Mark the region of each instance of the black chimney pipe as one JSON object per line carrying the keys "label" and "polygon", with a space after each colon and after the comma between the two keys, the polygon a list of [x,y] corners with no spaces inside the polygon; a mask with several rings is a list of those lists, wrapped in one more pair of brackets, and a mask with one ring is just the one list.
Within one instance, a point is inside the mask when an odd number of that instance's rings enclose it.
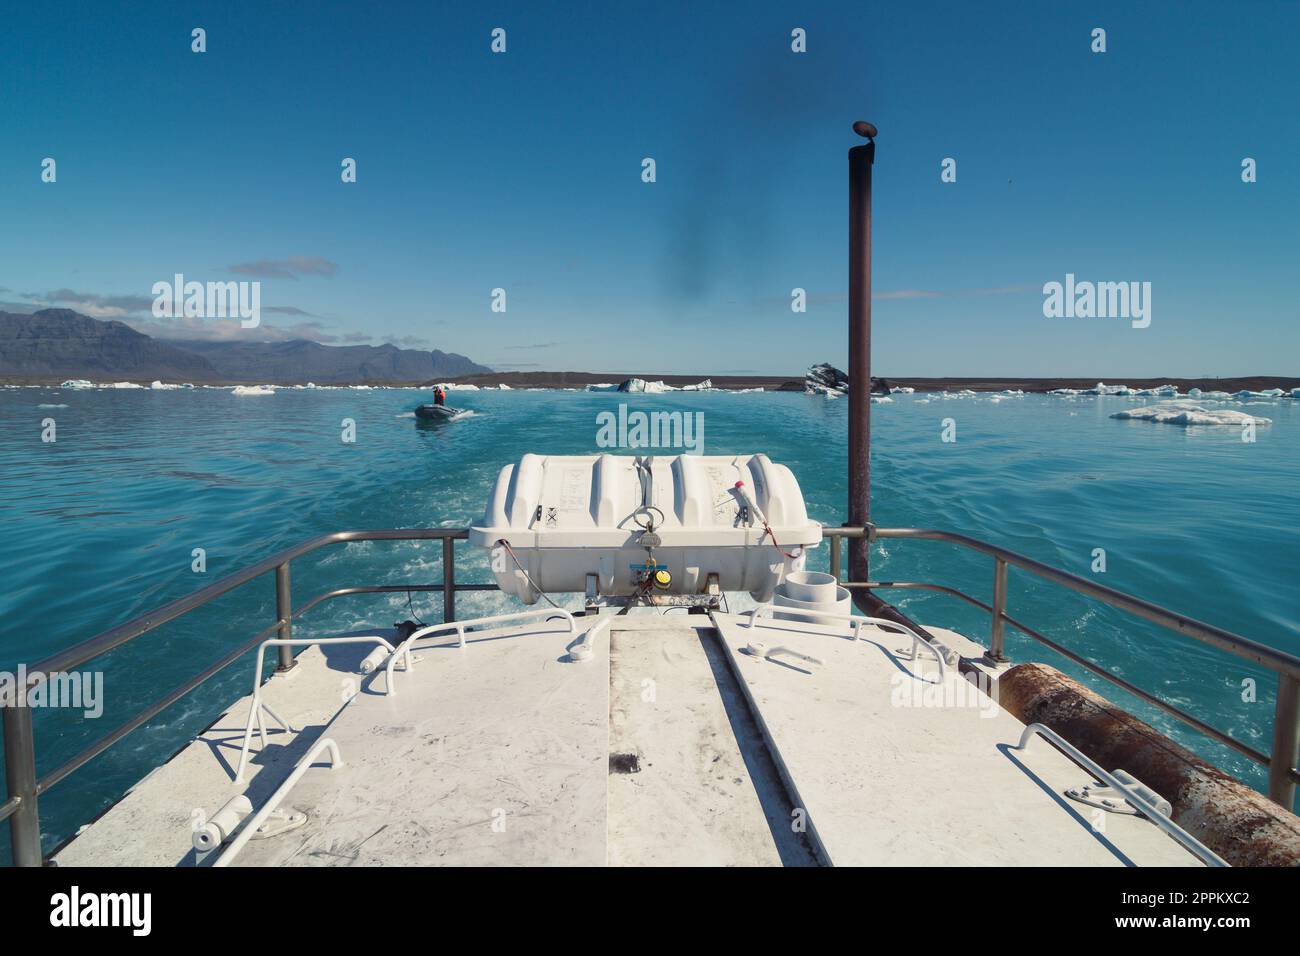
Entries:
{"label": "black chimney pipe", "polygon": [[[870,524],[870,402],[871,380],[870,344],[871,320],[871,199],[876,127],[863,121],[853,123],[853,130],[869,142],[849,149],[849,344],[848,525],[858,527]],[[849,581],[868,582],[870,541],[864,539],[849,539]],[[878,603],[866,589],[854,589],[855,602],[860,610],[867,611]]]}

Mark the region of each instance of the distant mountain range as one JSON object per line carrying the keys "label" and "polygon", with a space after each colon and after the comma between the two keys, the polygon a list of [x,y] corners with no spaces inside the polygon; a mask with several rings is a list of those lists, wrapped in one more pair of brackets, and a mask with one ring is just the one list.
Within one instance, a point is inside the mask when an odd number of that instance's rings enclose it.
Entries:
{"label": "distant mountain range", "polygon": [[275,342],[157,340],[118,321],[100,321],[68,309],[47,309],[28,315],[0,311],[0,379],[43,381],[83,378],[102,382],[123,380],[210,383],[335,384],[372,384],[424,382],[491,371],[459,354],[398,348],[392,345],[329,346],[306,340]]}

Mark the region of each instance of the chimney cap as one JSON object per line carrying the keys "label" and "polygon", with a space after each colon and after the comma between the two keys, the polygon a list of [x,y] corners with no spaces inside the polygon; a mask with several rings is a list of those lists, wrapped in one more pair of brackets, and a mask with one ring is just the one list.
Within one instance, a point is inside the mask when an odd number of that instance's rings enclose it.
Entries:
{"label": "chimney cap", "polygon": [[861,120],[853,123],[853,128],[854,132],[863,137],[872,140],[877,133],[877,128],[874,124]]}

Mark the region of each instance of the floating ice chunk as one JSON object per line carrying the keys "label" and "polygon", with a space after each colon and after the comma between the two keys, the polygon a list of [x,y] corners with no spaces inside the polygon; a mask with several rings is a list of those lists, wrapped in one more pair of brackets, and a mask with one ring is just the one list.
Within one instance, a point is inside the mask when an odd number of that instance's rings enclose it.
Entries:
{"label": "floating ice chunk", "polygon": [[1046,394],[1064,396],[1076,396],[1082,393],[1080,390],[1071,388],[1058,388],[1051,390]]}
{"label": "floating ice chunk", "polygon": [[631,378],[619,385],[617,390],[621,392],[655,394],[679,390],[675,387],[666,385],[663,381],[648,381],[638,378]]}
{"label": "floating ice chunk", "polygon": [[60,386],[61,388],[78,389],[87,389],[95,387],[90,381],[82,379],[64,381]]}
{"label": "floating ice chunk", "polygon": [[245,386],[241,385],[233,388],[232,395],[239,396],[262,396],[274,394],[274,388],[268,385],[252,386]]}
{"label": "floating ice chunk", "polygon": [[1129,395],[1134,391],[1125,385],[1114,385],[1108,386],[1100,381],[1094,388],[1085,390],[1078,394],[1097,395],[1105,396],[1108,395]]}
{"label": "floating ice chunk", "polygon": [[1141,420],[1185,426],[1200,425],[1216,425],[1239,426],[1249,423],[1257,425],[1271,425],[1271,420],[1228,409],[1210,409],[1191,401],[1168,401],[1112,413],[1111,418]]}
{"label": "floating ice chunk", "polygon": [[100,387],[113,389],[126,390],[142,389],[145,387],[136,383],[128,382],[117,382],[100,386]]}
{"label": "floating ice chunk", "polygon": [[593,392],[608,392],[617,391],[619,388],[618,384],[612,383],[600,383],[596,384],[587,384],[584,391]]}
{"label": "floating ice chunk", "polygon": [[689,385],[682,386],[682,391],[711,391],[715,389],[710,379],[706,379],[695,385]]}
{"label": "floating ice chunk", "polygon": [[893,386],[889,389],[891,394],[897,393],[900,394],[912,394],[916,391],[913,387],[897,386]]}
{"label": "floating ice chunk", "polygon": [[870,396],[870,404],[877,404],[892,403],[893,399],[887,396]]}

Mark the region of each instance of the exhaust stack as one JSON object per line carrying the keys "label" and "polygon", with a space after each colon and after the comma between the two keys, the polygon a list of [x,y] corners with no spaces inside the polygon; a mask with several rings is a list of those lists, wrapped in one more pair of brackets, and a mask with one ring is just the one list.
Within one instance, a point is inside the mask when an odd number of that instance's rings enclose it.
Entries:
{"label": "exhaust stack", "polygon": [[[870,347],[871,329],[871,199],[876,127],[864,120],[853,123],[854,132],[867,139],[867,143],[849,149],[849,281],[848,304],[849,324],[848,525],[859,527],[870,524],[870,401],[871,379]],[[868,582],[870,541],[864,539],[849,539],[848,544],[849,581]],[[854,589],[855,604],[864,611],[874,611],[880,604],[867,589]]]}

